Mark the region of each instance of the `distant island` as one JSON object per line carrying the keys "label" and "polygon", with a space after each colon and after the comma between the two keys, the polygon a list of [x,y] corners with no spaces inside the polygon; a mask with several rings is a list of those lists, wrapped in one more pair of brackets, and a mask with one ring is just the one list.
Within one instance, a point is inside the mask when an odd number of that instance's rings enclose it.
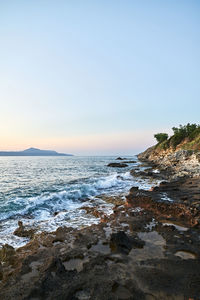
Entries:
{"label": "distant island", "polygon": [[55,151],[51,150],[42,150],[35,148],[28,148],[28,149],[21,151],[0,151],[0,156],[72,156],[74,155],[70,154],[59,153]]}

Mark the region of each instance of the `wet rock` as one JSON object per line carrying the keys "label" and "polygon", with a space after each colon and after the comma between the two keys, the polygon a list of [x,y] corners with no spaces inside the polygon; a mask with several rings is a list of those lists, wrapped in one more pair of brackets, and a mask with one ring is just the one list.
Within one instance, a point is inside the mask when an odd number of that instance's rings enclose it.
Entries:
{"label": "wet rock", "polygon": [[133,194],[137,192],[138,192],[139,188],[134,186],[133,188],[132,186],[129,192],[129,193]]}
{"label": "wet rock", "polygon": [[132,242],[130,238],[126,235],[124,231],[120,231],[117,233],[112,233],[111,236],[110,243],[111,249],[127,254],[129,253],[132,248]]}
{"label": "wet rock", "polygon": [[117,298],[117,299],[124,300],[122,299],[126,300],[130,300],[132,298],[132,294],[126,287],[119,285],[114,284],[112,288],[113,292]]}
{"label": "wet rock", "polygon": [[152,191],[138,190],[138,192],[136,191],[132,191],[126,196],[127,202],[127,206],[130,207],[140,207],[146,210],[153,212],[156,216],[163,217],[168,219],[173,217],[175,218],[184,220],[185,222],[191,226],[194,226],[198,224],[198,220],[200,219],[200,212],[196,207],[192,208],[189,206],[185,204],[181,203],[173,203],[166,201],[161,201],[162,197],[162,193],[160,193],[160,190]]}
{"label": "wet rock", "polygon": [[108,203],[111,203],[117,206],[124,204],[124,197],[122,196],[115,196],[104,195],[100,196],[98,197],[97,195],[97,198],[99,198]]}
{"label": "wet rock", "polygon": [[76,298],[74,299],[83,300],[90,300],[91,298],[90,293],[89,292],[84,290],[79,290],[81,291],[77,291],[75,295]]}
{"label": "wet rock", "polygon": [[61,276],[66,273],[65,267],[64,266],[62,262],[59,258],[53,258],[51,263],[49,267],[48,266],[48,271],[49,273],[54,272],[56,272],[54,273],[58,276]]}
{"label": "wet rock", "polygon": [[155,186],[154,186],[152,187],[151,187],[150,191],[155,191],[153,192],[158,191],[159,191],[159,187]]}
{"label": "wet rock", "polygon": [[14,231],[14,235],[16,235],[20,237],[27,237],[31,239],[32,239],[35,233],[35,229],[26,229],[25,226],[24,226],[22,221],[18,221],[18,225],[19,227]]}
{"label": "wet rock", "polygon": [[2,249],[0,249],[0,261],[2,262],[6,262],[12,265],[13,263],[14,265],[15,259],[15,249],[11,246],[7,244],[6,244],[2,246]]}
{"label": "wet rock", "polygon": [[117,157],[116,160],[124,160],[126,158]]}
{"label": "wet rock", "polygon": [[106,166],[110,167],[114,167],[123,168],[129,166],[127,164],[123,163],[110,163]]}
{"label": "wet rock", "polygon": [[131,239],[133,249],[134,248],[143,248],[145,244],[145,242],[138,237],[136,236],[137,237],[132,237]]}
{"label": "wet rock", "polygon": [[1,262],[0,263],[0,280],[4,279],[3,278],[3,270]]}
{"label": "wet rock", "polygon": [[99,211],[94,207],[85,206],[81,207],[81,209],[85,210],[87,214],[91,214],[95,217],[98,218],[102,218],[104,217],[104,213],[103,211]]}
{"label": "wet rock", "polygon": [[146,174],[142,171],[137,171],[137,173],[135,169],[132,169],[130,172],[131,175],[135,177],[143,176]]}
{"label": "wet rock", "polygon": [[55,232],[56,237],[52,239],[54,240],[51,242],[64,242],[66,238],[67,233],[71,231],[73,229],[69,227],[70,228],[64,227],[58,227],[56,231]]}
{"label": "wet rock", "polygon": [[164,179],[166,177],[163,173],[159,172],[161,173],[156,173],[150,170],[141,171],[137,171],[136,173],[136,169],[132,169],[130,172],[130,174],[134,177],[140,177],[146,179],[144,178],[148,178],[150,177],[156,179]]}
{"label": "wet rock", "polygon": [[[105,196],[104,201],[117,204],[114,209],[116,213],[108,216],[104,224],[100,223],[86,228],[79,229],[58,228],[55,232],[37,234],[27,245],[16,251],[8,245],[3,255],[0,250],[0,256],[4,257],[3,265],[4,276],[1,285],[5,284],[0,291],[0,299],[13,299],[17,300],[34,299],[61,299],[78,300],[94,299],[98,300],[107,299],[175,299],[198,299],[200,292],[200,273],[199,260],[200,256],[199,225],[199,203],[198,199],[200,183],[199,179],[183,179],[171,182],[167,182],[149,191],[142,190],[135,187],[131,189],[125,205],[123,198],[116,199]],[[11,266],[4,263],[11,255],[18,263]],[[163,193],[175,199],[173,203],[161,200]],[[191,225],[184,231],[175,223],[178,220],[182,226]],[[94,210],[85,205],[84,209],[90,213]],[[32,276],[30,280],[25,283],[23,279],[27,278],[27,274]],[[21,222],[18,227],[24,228]]]}
{"label": "wet rock", "polygon": [[162,181],[159,186],[161,187],[165,187],[168,183],[167,181]]}

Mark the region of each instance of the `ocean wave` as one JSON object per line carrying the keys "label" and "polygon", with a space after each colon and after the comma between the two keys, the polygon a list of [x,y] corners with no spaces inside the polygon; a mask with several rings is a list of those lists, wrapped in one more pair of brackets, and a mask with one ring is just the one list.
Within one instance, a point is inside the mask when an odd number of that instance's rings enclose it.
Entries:
{"label": "ocean wave", "polygon": [[116,173],[111,175],[94,179],[90,179],[90,181],[85,183],[79,183],[71,184],[61,191],[50,193],[45,192],[45,193],[38,196],[31,197],[25,198],[19,198],[11,199],[1,206],[0,221],[13,217],[28,215],[36,217],[40,216],[42,219],[42,210],[46,215],[48,211],[49,216],[50,215],[57,211],[65,209],[69,211],[77,208],[81,206],[82,201],[88,198],[96,196],[103,192],[105,193],[110,191],[111,188],[116,187],[122,188],[127,185],[127,181],[131,181],[132,177],[128,172],[120,174]]}

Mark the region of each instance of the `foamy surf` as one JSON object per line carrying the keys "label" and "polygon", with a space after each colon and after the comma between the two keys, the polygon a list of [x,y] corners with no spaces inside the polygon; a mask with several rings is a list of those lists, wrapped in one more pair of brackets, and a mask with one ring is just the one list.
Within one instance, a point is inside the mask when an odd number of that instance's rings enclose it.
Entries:
{"label": "foamy surf", "polygon": [[[60,226],[69,226],[74,228],[78,228],[82,226],[88,226],[99,223],[100,219],[86,212],[82,207],[85,206],[95,208],[107,215],[111,214],[113,205],[101,199],[100,195],[112,195],[126,194],[133,185],[148,189],[151,187],[152,183],[139,179],[135,179],[131,176],[129,171],[133,166],[124,169],[126,171],[111,169],[105,166],[112,158],[100,158],[69,158],[44,159],[38,158],[45,168],[45,172],[40,174],[42,178],[38,178],[38,173],[34,175],[36,168],[35,163],[39,161],[35,158],[31,161],[33,169],[31,174],[33,178],[30,188],[28,184],[24,186],[24,182],[28,182],[27,178],[30,178],[30,169],[27,174],[26,169],[22,169],[23,173],[23,183],[21,190],[15,186],[9,193],[4,201],[1,198],[0,205],[0,245],[7,243],[15,247],[19,247],[27,243],[28,239],[18,237],[13,235],[14,230],[18,227],[18,220],[22,221],[25,225],[35,229],[39,232],[44,231],[54,231]],[[32,193],[34,191],[34,196],[26,196]],[[21,163],[23,164],[23,158]]]}

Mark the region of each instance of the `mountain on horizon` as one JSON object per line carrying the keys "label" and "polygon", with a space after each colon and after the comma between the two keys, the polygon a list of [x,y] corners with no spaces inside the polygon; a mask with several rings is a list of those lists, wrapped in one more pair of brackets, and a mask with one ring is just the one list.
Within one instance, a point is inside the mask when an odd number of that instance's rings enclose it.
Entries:
{"label": "mountain on horizon", "polygon": [[53,150],[43,150],[36,148],[33,147],[26,149],[22,151],[0,151],[0,156],[72,156],[74,155],[70,154],[59,153]]}

